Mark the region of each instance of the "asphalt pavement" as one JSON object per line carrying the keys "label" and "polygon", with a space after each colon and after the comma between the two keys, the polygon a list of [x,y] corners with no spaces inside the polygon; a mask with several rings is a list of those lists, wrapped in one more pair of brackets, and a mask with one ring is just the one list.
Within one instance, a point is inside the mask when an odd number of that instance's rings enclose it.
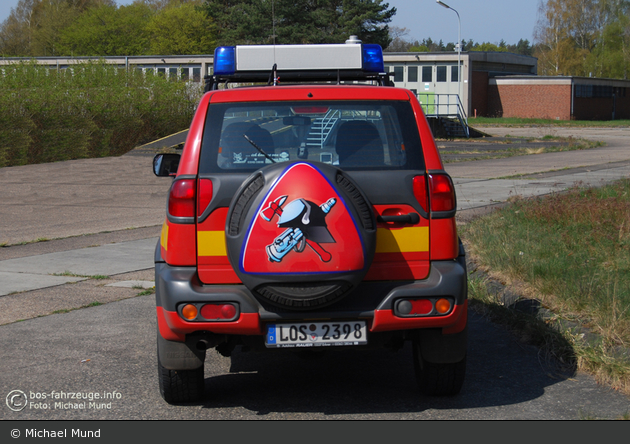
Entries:
{"label": "asphalt pavement", "polygon": [[[77,381],[91,380],[89,367],[78,363],[96,360],[95,355],[113,357],[113,361],[102,367],[104,371],[137,372],[133,378],[145,378],[142,360],[134,361],[133,347],[147,347],[152,360],[154,321],[138,324],[137,319],[152,319],[153,296],[137,296],[153,285],[153,254],[164,216],[169,179],[157,178],[151,172],[152,151],[145,148],[117,158],[89,159],[0,169],[0,183],[4,191],[0,197],[0,227],[0,313],[0,345],[10,359],[3,360],[7,369],[29,371],[30,377],[22,376],[22,386],[48,387],[49,372],[70,370],[67,376]],[[572,136],[604,141],[606,146],[593,149],[446,164],[446,170],[455,179],[460,218],[481,213],[517,195],[525,197],[559,192],[575,185],[597,186],[630,176],[630,128],[616,129],[570,129]],[[436,401],[424,410],[426,419],[445,418],[431,409],[464,408],[466,419],[482,419],[483,413],[466,409],[476,407],[495,409],[510,407],[494,417],[530,419],[575,419],[582,414],[613,418],[630,410],[627,397],[605,390],[583,374],[574,378],[552,374],[544,367],[529,370],[541,379],[530,388],[533,392],[514,393],[504,400],[482,401],[470,396],[470,390],[485,399],[484,389],[495,392],[507,381],[495,381],[496,385],[470,386],[464,402]],[[545,398],[544,394],[560,388],[555,379],[574,386],[575,400],[563,410],[550,413],[554,398]],[[115,330],[147,336],[145,344],[108,344],[100,352],[97,343],[105,344],[104,338],[112,338]],[[243,409],[230,404],[250,406],[259,416],[266,407],[231,393],[225,418],[238,418]],[[531,132],[565,130],[553,129],[484,128],[484,132],[500,136],[540,136]],[[73,333],[62,359],[47,349],[60,341],[64,331]],[[324,417],[337,417],[336,413],[350,413],[351,417],[363,418],[365,412],[341,400],[347,411],[329,412],[324,408]],[[218,358],[212,371],[230,371],[229,359]],[[281,419],[301,417],[284,408],[269,417]],[[135,418],[159,418],[164,406],[144,415],[136,410]],[[132,362],[122,363],[115,359],[117,350],[128,345],[123,354],[131,357]],[[503,368],[500,361],[471,366],[473,374],[494,365]],[[594,393],[605,394],[606,401],[583,401]],[[91,332],[88,336],[89,347],[72,341],[82,342],[79,331]],[[138,393],[125,393],[137,399],[153,398],[139,389]],[[512,368],[499,371],[515,379],[519,377]],[[34,359],[43,370],[37,374],[27,356]],[[390,407],[365,401],[378,410],[391,411]],[[489,335],[485,345],[492,347],[492,333],[483,332],[480,336]],[[46,415],[32,411],[29,417],[47,419]],[[13,341],[13,337],[31,337],[31,342]],[[118,410],[121,419],[127,415],[130,406]],[[11,390],[12,381],[4,380],[2,389]],[[317,393],[306,390],[303,395],[321,399]],[[251,382],[242,374],[237,385]],[[296,410],[310,409],[296,401]],[[94,412],[76,418],[100,417]],[[381,418],[406,418],[402,415],[385,415]],[[203,411],[195,410],[193,416],[206,417]],[[506,337],[500,344],[510,344],[512,340]],[[99,320],[109,316],[106,327]],[[519,405],[535,398],[537,403]],[[506,348],[492,353],[510,353]],[[120,366],[115,371],[109,368],[115,363]],[[402,395],[402,403],[413,401]],[[71,419],[66,412],[57,417]],[[218,376],[227,382],[237,380]],[[404,408],[396,404],[394,411]]]}

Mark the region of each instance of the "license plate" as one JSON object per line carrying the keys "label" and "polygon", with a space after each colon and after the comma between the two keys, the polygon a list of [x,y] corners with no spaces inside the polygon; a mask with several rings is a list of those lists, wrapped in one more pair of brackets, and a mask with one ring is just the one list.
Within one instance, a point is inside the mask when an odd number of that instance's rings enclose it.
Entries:
{"label": "license plate", "polygon": [[367,344],[367,330],[365,321],[353,321],[349,322],[315,322],[272,324],[267,325],[266,344],[267,348],[298,347],[339,346],[346,346],[363,345]]}

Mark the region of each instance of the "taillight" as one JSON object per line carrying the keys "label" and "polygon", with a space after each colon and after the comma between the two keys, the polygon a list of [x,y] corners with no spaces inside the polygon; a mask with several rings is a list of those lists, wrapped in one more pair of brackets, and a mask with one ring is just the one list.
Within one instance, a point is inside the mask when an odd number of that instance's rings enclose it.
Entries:
{"label": "taillight", "polygon": [[231,320],[235,318],[237,314],[237,309],[233,304],[227,303],[220,304],[204,304],[201,309],[201,315],[204,319],[209,320],[213,320],[222,321]]}
{"label": "taillight", "polygon": [[451,179],[448,175],[442,174],[429,174],[430,200],[431,212],[439,212],[452,211],[456,209],[455,196],[455,190]]}
{"label": "taillight", "polygon": [[428,196],[426,182],[426,178],[423,174],[422,176],[415,176],[413,179],[413,192],[416,199],[421,206],[424,211],[428,213]]}
{"label": "taillight", "polygon": [[198,302],[194,303],[186,303],[179,311],[181,317],[189,321],[200,322],[228,322],[236,320],[241,316],[238,308],[238,304],[230,302],[218,303],[203,303]]}
{"label": "taillight", "polygon": [[394,306],[394,314],[403,317],[428,316],[442,316],[450,313],[453,306],[453,302],[451,298],[433,298],[403,299],[397,301]]}
{"label": "taillight", "polygon": [[192,320],[196,318],[198,314],[198,310],[196,306],[192,304],[186,304],[182,309],[181,313],[184,318],[188,320]]}
{"label": "taillight", "polygon": [[197,215],[201,216],[212,200],[213,194],[213,187],[211,179],[199,179],[198,186],[198,194]]}
{"label": "taillight", "polygon": [[195,217],[195,197],[196,181],[192,179],[177,180],[173,183],[170,191],[168,209],[169,215],[173,217]]}

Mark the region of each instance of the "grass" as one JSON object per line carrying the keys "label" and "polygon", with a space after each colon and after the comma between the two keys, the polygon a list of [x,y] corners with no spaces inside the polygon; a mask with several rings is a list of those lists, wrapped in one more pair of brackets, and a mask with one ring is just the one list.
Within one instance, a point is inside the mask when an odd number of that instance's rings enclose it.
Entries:
{"label": "grass", "polygon": [[142,296],[149,295],[155,293],[155,287],[154,287],[147,289],[138,293],[136,296]]}
{"label": "grass", "polygon": [[461,227],[461,233],[475,262],[491,272],[490,276],[511,286],[518,285],[518,292],[536,302],[533,314],[505,314],[505,302],[494,294],[488,281],[482,278],[471,278],[470,292],[473,301],[492,316],[502,318],[531,341],[544,348],[561,362],[574,363],[576,367],[594,374],[599,379],[630,394],[630,359],[626,351],[630,346],[630,180],[622,180],[608,187],[586,189],[575,188],[565,193],[534,199],[514,199],[511,205]]}
{"label": "grass", "polygon": [[517,156],[541,154],[546,153],[582,150],[603,146],[603,143],[570,137],[545,136],[542,140],[547,141],[552,140],[558,143],[557,145],[531,147],[523,146],[519,146],[518,142],[527,143],[535,142],[537,139],[527,138],[516,139],[498,143],[497,145],[506,145],[506,149],[478,150],[454,150],[441,148],[443,155],[469,154],[479,154],[479,157],[472,157],[468,156],[460,158],[448,158],[444,159],[444,163],[450,163],[488,159],[497,159]]}
{"label": "grass", "polygon": [[468,124],[473,127],[494,126],[530,126],[534,125],[539,126],[581,127],[625,127],[630,126],[630,120],[591,121],[564,120],[542,119],[512,118],[500,118],[474,117],[468,119]]}
{"label": "grass", "polygon": [[69,271],[65,271],[62,273],[52,273],[53,276],[77,277],[79,277],[97,280],[103,280],[108,279],[111,277],[104,275],[84,275],[73,273]]}
{"label": "grass", "polygon": [[[69,313],[69,312],[81,309],[86,308],[94,307],[103,305],[104,304],[97,301],[94,302],[90,303],[83,306],[74,308],[66,309],[54,310],[56,311],[51,312],[51,314],[58,314]],[[42,317],[44,316],[40,316],[38,317]]]}

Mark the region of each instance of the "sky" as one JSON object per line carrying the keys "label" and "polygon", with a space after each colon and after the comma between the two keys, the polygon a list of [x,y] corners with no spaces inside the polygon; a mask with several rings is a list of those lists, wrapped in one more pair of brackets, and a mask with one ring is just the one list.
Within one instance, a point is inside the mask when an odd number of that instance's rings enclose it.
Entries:
{"label": "sky", "polygon": [[[509,44],[515,44],[521,39],[526,39],[533,43],[533,32],[536,21],[539,0],[442,0],[459,13],[461,21],[461,38],[466,41],[471,39],[477,43],[488,42],[498,44],[502,39]],[[430,38],[437,43],[442,39],[445,43],[457,41],[458,31],[458,22],[456,13],[437,4],[435,0],[383,0],[398,11],[389,25],[407,29],[409,33],[403,39],[412,41]],[[0,0],[0,23],[5,21],[11,10],[18,4],[18,0]],[[118,4],[129,4],[134,0],[118,0]]]}

